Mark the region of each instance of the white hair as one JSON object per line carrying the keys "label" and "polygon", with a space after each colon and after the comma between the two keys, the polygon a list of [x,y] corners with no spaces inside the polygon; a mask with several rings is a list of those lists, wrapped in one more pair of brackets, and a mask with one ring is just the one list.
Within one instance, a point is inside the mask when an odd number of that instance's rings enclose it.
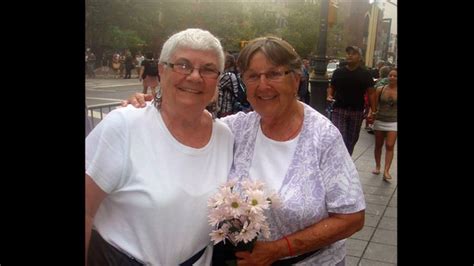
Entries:
{"label": "white hair", "polygon": [[191,49],[201,51],[209,51],[214,52],[218,59],[218,70],[222,73],[224,69],[225,58],[224,54],[223,49],[219,40],[212,34],[208,31],[196,28],[190,28],[177,33],[171,36],[163,45],[160,56],[159,61],[160,63],[165,62],[169,62],[171,57],[177,49]]}

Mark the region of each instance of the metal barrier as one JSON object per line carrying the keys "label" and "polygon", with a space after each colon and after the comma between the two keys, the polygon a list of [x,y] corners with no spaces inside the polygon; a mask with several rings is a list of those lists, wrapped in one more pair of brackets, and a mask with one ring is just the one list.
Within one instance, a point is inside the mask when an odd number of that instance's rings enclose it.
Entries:
{"label": "metal barrier", "polygon": [[[105,114],[104,115],[104,110],[108,110],[108,112],[112,111],[116,107],[121,105],[121,102],[115,102],[111,103],[99,104],[87,106],[87,112],[89,117],[91,118],[92,128],[95,126],[95,119],[99,119],[97,123],[101,121],[103,118]],[[98,112],[98,116],[96,118],[95,116]]]}

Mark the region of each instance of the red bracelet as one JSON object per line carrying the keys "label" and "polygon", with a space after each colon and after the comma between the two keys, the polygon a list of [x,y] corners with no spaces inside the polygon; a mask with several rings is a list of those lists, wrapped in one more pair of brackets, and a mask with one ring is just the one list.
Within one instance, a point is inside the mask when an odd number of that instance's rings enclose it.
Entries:
{"label": "red bracelet", "polygon": [[294,254],[291,247],[290,243],[287,237],[285,235],[284,238],[286,240],[288,247],[290,257],[291,256],[295,255]]}

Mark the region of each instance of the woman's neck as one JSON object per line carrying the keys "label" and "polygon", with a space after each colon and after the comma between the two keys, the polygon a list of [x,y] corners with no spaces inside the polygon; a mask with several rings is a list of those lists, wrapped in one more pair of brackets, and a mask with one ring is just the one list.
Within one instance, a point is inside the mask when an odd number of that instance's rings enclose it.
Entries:
{"label": "woman's neck", "polygon": [[210,139],[212,132],[212,117],[203,110],[199,112],[192,112],[188,110],[183,110],[179,111],[166,108],[166,105],[162,105],[160,112],[163,120],[170,133],[172,134],[174,138],[184,145],[196,148],[201,148],[205,146]]}
{"label": "woman's neck", "polygon": [[294,138],[298,135],[301,130],[304,118],[304,108],[301,104],[297,102],[285,112],[285,114],[278,117],[270,118],[262,118],[260,122],[262,131],[268,138],[278,141],[285,141],[290,140]]}

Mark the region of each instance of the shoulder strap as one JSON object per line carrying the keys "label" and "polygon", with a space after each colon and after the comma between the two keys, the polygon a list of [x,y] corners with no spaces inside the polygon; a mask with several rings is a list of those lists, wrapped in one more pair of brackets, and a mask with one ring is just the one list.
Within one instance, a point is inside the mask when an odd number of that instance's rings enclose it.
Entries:
{"label": "shoulder strap", "polygon": [[384,85],[381,90],[381,94],[380,92],[378,99],[379,104],[380,104],[381,96],[386,86],[387,85]]}

